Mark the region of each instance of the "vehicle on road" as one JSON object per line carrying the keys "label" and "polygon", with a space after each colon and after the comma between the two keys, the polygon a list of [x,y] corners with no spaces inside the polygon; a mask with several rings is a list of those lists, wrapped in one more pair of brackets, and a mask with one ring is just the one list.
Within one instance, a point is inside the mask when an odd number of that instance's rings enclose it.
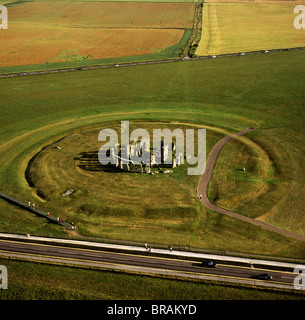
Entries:
{"label": "vehicle on road", "polygon": [[217,267],[217,264],[213,261],[202,261],[202,266],[204,267],[208,267],[213,268]]}
{"label": "vehicle on road", "polygon": [[265,280],[272,280],[272,276],[271,275],[267,273],[263,273],[263,274],[258,275],[258,279]]}
{"label": "vehicle on road", "polygon": [[272,280],[272,276],[268,273],[263,273],[258,275],[252,276],[252,278],[262,280],[268,280],[268,281]]}

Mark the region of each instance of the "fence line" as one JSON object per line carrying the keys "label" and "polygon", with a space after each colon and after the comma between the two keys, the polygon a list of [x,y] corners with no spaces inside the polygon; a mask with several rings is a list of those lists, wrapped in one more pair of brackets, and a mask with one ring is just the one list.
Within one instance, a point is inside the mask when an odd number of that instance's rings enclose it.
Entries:
{"label": "fence line", "polygon": [[74,225],[64,221],[62,218],[54,216],[55,215],[50,214],[50,213],[40,209],[33,203],[29,202],[25,202],[7,194],[2,192],[0,192],[0,196],[4,199],[27,210],[32,212],[49,220],[60,225],[61,225],[67,229],[72,230],[75,228]]}

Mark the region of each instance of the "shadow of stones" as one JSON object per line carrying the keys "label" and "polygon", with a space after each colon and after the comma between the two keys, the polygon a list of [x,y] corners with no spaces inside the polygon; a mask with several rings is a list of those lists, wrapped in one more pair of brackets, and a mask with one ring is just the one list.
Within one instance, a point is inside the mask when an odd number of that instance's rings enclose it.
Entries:
{"label": "shadow of stones", "polygon": [[83,170],[94,172],[102,172],[117,173],[121,173],[122,171],[111,164],[107,165],[103,165],[99,162],[98,155],[98,151],[91,151],[87,152],[83,152],[74,158],[75,161],[77,161],[77,166]]}

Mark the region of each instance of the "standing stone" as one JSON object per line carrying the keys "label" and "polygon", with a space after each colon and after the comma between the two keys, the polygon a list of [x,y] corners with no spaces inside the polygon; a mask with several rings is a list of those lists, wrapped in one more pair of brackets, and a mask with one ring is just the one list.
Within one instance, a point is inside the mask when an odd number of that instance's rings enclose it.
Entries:
{"label": "standing stone", "polygon": [[172,168],[175,168],[176,166],[176,158],[174,158],[172,162]]}
{"label": "standing stone", "polygon": [[172,151],[175,151],[176,149],[176,145],[174,141],[172,141]]}
{"label": "standing stone", "polygon": [[155,155],[153,153],[151,156],[151,160],[150,158],[151,162],[151,166],[155,165],[156,163],[155,159]]}
{"label": "standing stone", "polygon": [[143,168],[142,164],[139,164],[137,168],[137,172],[139,173],[143,173]]}
{"label": "standing stone", "polygon": [[111,163],[111,164],[116,162],[115,156],[115,152],[114,148],[110,148],[110,159],[109,159]]}
{"label": "standing stone", "polygon": [[145,172],[149,174],[151,172],[151,168],[149,164],[146,164],[145,168]]}
{"label": "standing stone", "polygon": [[130,172],[137,172],[135,165],[133,162],[130,162],[130,167],[129,165]]}

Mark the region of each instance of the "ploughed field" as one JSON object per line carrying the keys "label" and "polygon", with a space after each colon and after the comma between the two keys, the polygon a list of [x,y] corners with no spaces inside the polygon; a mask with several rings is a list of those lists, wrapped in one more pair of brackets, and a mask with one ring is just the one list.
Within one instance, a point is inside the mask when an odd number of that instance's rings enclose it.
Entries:
{"label": "ploughed field", "polygon": [[0,42],[0,67],[21,65],[90,60],[115,57],[122,57],[149,54],[158,52],[167,47],[177,44],[183,36],[185,29],[191,29],[193,24],[195,3],[146,3],[124,2],[24,2],[8,4],[9,22],[8,29],[1,33]]}

